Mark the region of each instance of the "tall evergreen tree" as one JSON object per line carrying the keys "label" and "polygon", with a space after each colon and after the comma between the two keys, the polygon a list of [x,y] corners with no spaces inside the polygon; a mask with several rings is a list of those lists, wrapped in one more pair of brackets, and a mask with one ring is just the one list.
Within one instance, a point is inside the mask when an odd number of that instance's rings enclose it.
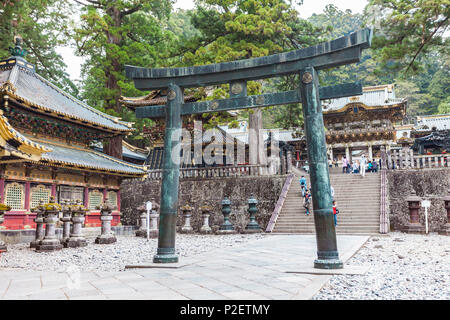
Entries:
{"label": "tall evergreen tree", "polygon": [[23,44],[28,53],[26,58],[29,62],[34,64],[38,73],[58,86],[77,96],[78,91],[65,71],[66,65],[61,55],[56,52],[56,48],[67,44],[67,32],[72,20],[70,19],[72,6],[67,1],[49,0],[4,0],[0,5],[0,33],[3,35],[0,38],[0,57],[3,58],[10,56],[8,48],[14,46],[14,36],[18,35],[23,38]]}

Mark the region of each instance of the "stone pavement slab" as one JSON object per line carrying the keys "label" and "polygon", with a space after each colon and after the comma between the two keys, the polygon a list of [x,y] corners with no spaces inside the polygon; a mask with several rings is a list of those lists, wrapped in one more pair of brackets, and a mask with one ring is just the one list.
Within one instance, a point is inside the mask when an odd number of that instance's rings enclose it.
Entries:
{"label": "stone pavement slab", "polygon": [[[172,268],[136,268],[115,272],[88,272],[81,270],[75,273],[75,281],[69,281],[66,273],[33,272],[17,269],[13,270],[0,268],[0,299],[118,299],[180,300],[219,299],[256,300],[279,299],[311,299],[332,276],[320,270],[313,268],[313,262],[316,257],[316,239],[313,235],[268,235],[261,239],[250,241],[238,246],[221,248],[187,258],[180,257],[180,263],[184,267]],[[339,253],[344,263],[368,240],[369,236],[354,236],[338,235],[337,240]],[[345,264],[346,271],[361,272],[363,270]],[[297,271],[309,273],[291,273],[287,271]],[[154,252],[149,252],[150,259]]]}

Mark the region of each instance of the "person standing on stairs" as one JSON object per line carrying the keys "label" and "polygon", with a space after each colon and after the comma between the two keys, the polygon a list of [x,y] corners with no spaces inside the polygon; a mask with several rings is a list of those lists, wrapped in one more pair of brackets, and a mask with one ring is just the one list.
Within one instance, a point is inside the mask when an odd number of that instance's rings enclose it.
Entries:
{"label": "person standing on stairs", "polygon": [[330,189],[332,198],[334,202],[334,194],[335,194],[333,186],[330,185]]}
{"label": "person standing on stairs", "polygon": [[366,166],[367,160],[364,154],[363,153],[360,159],[360,173],[362,177],[365,177]]}
{"label": "person standing on stairs", "polygon": [[304,198],[304,202],[303,205],[306,210],[306,215],[308,216],[310,212],[311,195],[310,194],[308,190],[306,190]]}
{"label": "person standing on stairs", "polygon": [[348,173],[347,167],[349,164],[348,159],[347,161],[346,156],[344,156],[342,162],[343,167],[341,168],[343,169],[342,173]]}
{"label": "person standing on stairs", "polygon": [[339,210],[337,208],[336,202],[337,201],[333,200],[333,211],[334,223],[336,227],[337,225],[337,215],[339,212]]}
{"label": "person standing on stairs", "polygon": [[305,193],[308,189],[307,188],[307,181],[305,177],[303,176],[301,176],[300,180],[299,178],[300,185],[302,192],[302,197],[305,197]]}

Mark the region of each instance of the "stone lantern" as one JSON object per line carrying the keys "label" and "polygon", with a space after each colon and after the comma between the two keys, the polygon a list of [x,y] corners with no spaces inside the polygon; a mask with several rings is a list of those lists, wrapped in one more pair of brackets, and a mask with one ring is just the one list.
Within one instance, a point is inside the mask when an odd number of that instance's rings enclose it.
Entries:
{"label": "stone lantern", "polygon": [[70,205],[68,200],[63,200],[62,202],[61,200],[62,210],[63,215],[61,219],[63,223],[63,233],[62,237],[61,242],[63,245],[70,237],[70,230],[72,214],[72,209]]}
{"label": "stone lantern", "polygon": [[[1,225],[4,221],[4,213],[11,210],[11,207],[0,203],[0,223]],[[4,241],[0,239],[0,253],[8,251],[6,245]]]}
{"label": "stone lantern", "polygon": [[158,215],[159,204],[153,201],[152,202],[152,210],[150,214],[150,225],[149,229],[150,234],[150,238],[157,238],[159,233],[158,225],[158,221],[159,213]]}
{"label": "stone lantern", "polygon": [[40,243],[36,245],[36,252],[42,252],[58,250],[62,249],[62,245],[60,241],[56,236],[56,223],[58,220],[58,215],[60,211],[61,213],[62,208],[59,204],[55,202],[55,197],[51,195],[49,203],[44,205],[44,222],[46,226],[44,239]]}
{"label": "stone lantern", "polygon": [[87,246],[87,241],[82,235],[82,226],[85,220],[85,216],[88,209],[85,208],[82,203],[81,200],[77,200],[74,204],[71,205],[71,214],[72,230],[68,239],[64,243],[64,247],[74,248],[75,247],[83,247]]}
{"label": "stone lantern", "polygon": [[250,215],[250,220],[246,227],[245,228],[245,233],[257,233],[261,232],[261,229],[259,225],[256,221],[255,216],[258,210],[256,206],[257,206],[258,201],[255,199],[253,195],[251,195],[251,196],[248,200],[248,211]]}
{"label": "stone lantern", "polygon": [[141,237],[146,237],[147,231],[147,217],[146,208],[145,204],[137,208],[138,212],[140,213],[139,218],[140,221],[139,228],[136,232],[136,236]]}
{"label": "stone lantern", "polygon": [[222,201],[221,203],[222,207],[222,213],[224,217],[224,221],[220,227],[218,231],[219,234],[231,234],[236,233],[234,227],[229,220],[229,216],[231,212],[231,202],[226,196]]}
{"label": "stone lantern", "polygon": [[447,216],[447,223],[442,226],[438,233],[442,235],[450,235],[450,190],[448,190],[448,192],[447,196],[443,198],[444,204],[444,206],[446,210]]}
{"label": "stone lantern", "polygon": [[200,207],[200,211],[202,212],[203,223],[202,226],[199,231],[202,234],[208,234],[212,233],[212,230],[210,226],[209,225],[209,219],[211,212],[212,208],[206,205],[204,205]]}
{"label": "stone lantern", "polygon": [[34,221],[36,223],[35,238],[34,240],[30,242],[30,248],[36,248],[36,247],[43,239],[45,235],[44,224],[44,212],[45,210],[44,205],[44,201],[42,200],[41,199],[39,205],[35,208],[32,209],[36,214]]}
{"label": "stone lantern", "polygon": [[108,204],[108,199],[106,196],[102,205],[97,207],[97,210],[100,210],[101,214],[101,234],[95,239],[95,243],[100,244],[108,244],[115,243],[117,240],[114,233],[111,229],[111,222],[113,218],[112,215],[112,210],[117,208]]}
{"label": "stone lantern", "polygon": [[181,229],[180,232],[183,233],[193,233],[193,229],[191,225],[191,221],[192,211],[195,209],[188,204],[184,205],[185,206],[180,207],[181,212],[182,211],[184,219],[184,225]]}
{"label": "stone lantern", "polygon": [[419,220],[419,214],[421,198],[417,196],[414,190],[412,190],[410,194],[406,199],[408,203],[409,212],[410,216],[410,222],[404,227],[403,231],[407,233],[425,233],[425,230]]}

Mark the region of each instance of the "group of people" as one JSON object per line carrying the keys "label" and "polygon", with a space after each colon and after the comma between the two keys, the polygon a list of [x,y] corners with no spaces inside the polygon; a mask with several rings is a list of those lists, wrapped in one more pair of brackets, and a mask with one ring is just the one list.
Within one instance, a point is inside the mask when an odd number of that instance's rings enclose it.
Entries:
{"label": "group of people", "polygon": [[360,157],[360,161],[355,160],[350,163],[350,161],[344,155],[342,162],[342,172],[345,173],[352,173],[356,174],[358,173],[362,175],[360,176],[365,176],[365,172],[371,172],[375,173],[378,172],[380,166],[379,165],[378,161],[376,159],[370,160],[366,158],[364,154]]}
{"label": "group of people", "polygon": [[[307,187],[307,181],[305,177],[301,175],[300,181],[299,179],[303,200],[303,205],[306,210],[306,213],[307,217],[310,213],[311,195],[311,194]],[[330,190],[333,201],[332,200],[333,206],[333,214],[335,227],[337,224],[337,220],[336,216],[339,212],[336,205],[336,201],[334,199],[334,190],[333,186],[330,185]]]}

